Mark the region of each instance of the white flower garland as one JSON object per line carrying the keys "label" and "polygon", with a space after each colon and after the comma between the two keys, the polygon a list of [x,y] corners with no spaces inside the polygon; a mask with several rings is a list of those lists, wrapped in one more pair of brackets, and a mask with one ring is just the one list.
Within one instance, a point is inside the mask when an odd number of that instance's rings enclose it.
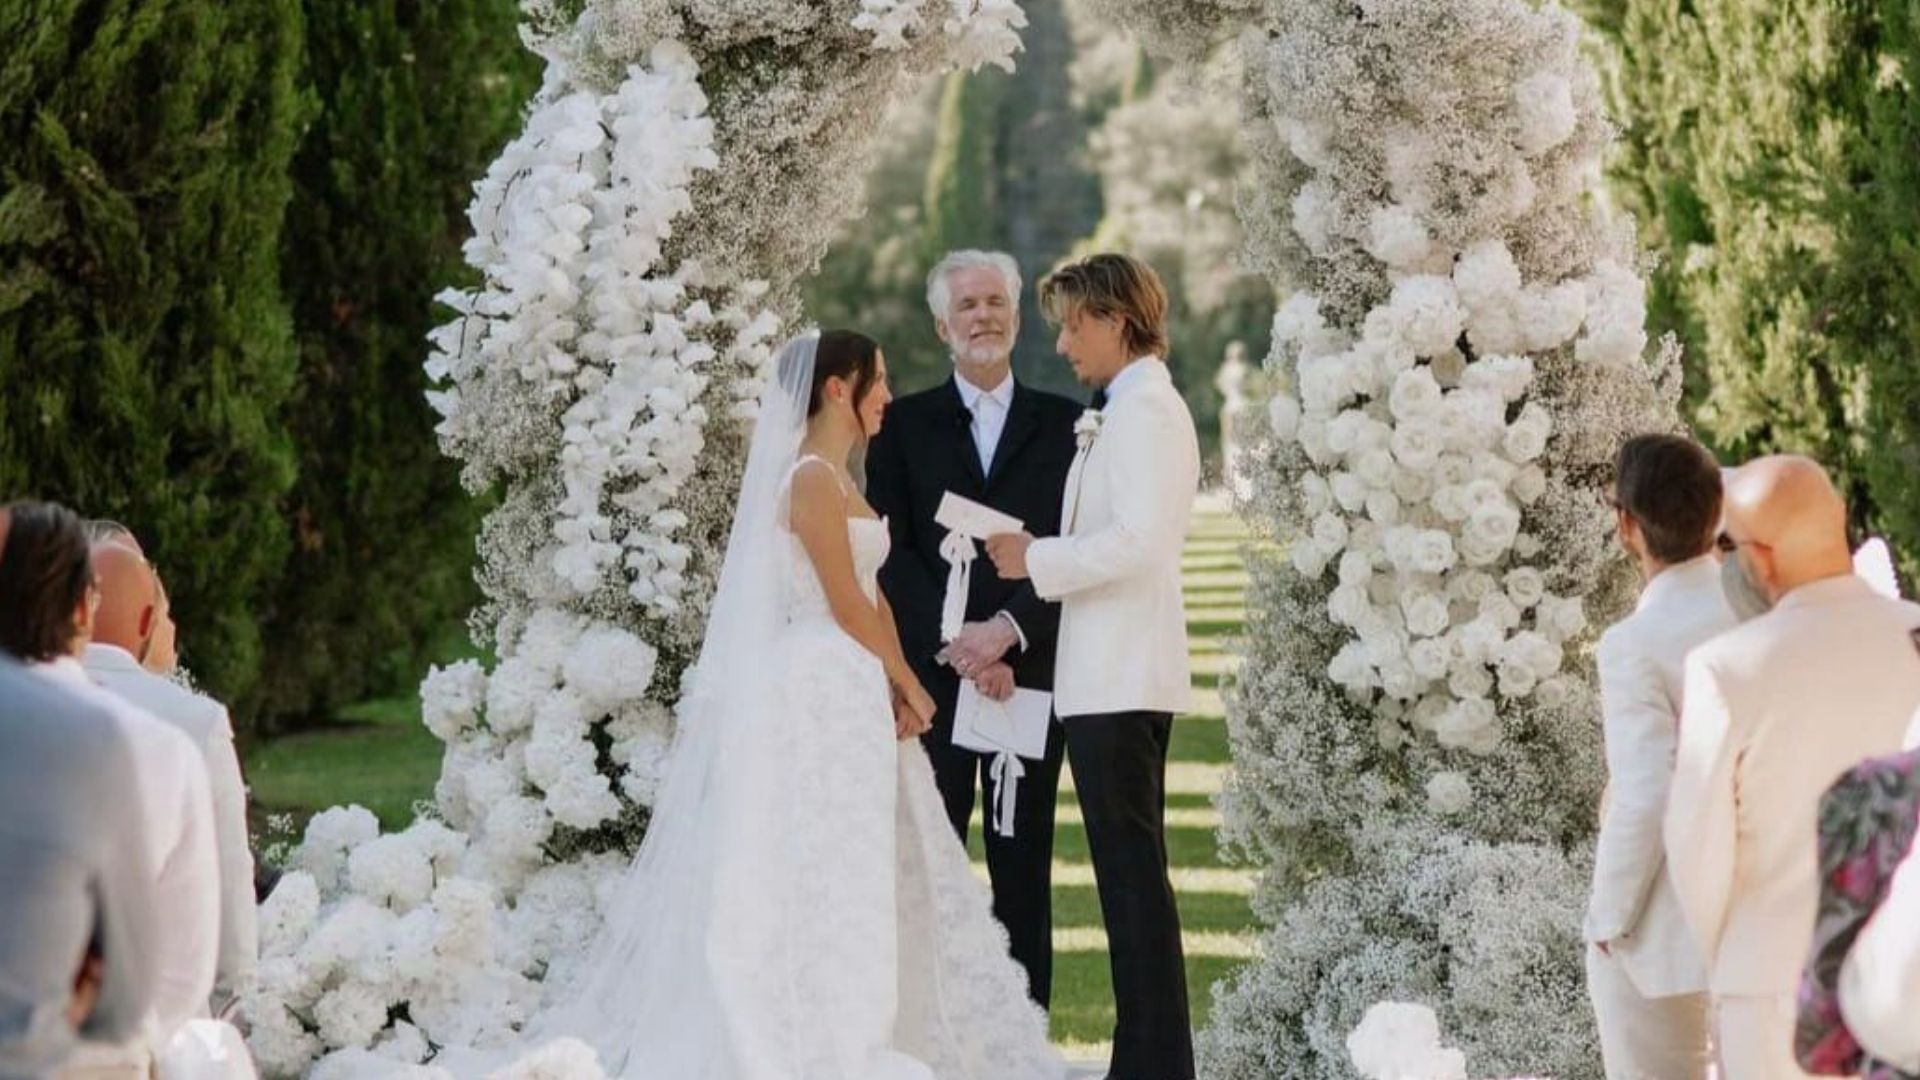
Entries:
{"label": "white flower garland", "polygon": [[1567,1078],[1598,1075],[1577,942],[1601,771],[1590,674],[1592,625],[1618,612],[1628,587],[1600,487],[1613,451],[1628,434],[1674,428],[1673,356],[1646,358],[1645,287],[1634,272],[1631,232],[1600,217],[1594,191],[1609,134],[1573,16],[1519,0],[1103,0],[1138,27],[1246,22],[1247,146],[1260,180],[1239,192],[1251,257],[1289,295],[1276,314],[1270,367],[1288,387],[1267,410],[1273,440],[1249,510],[1285,547],[1281,560],[1256,562],[1245,667],[1227,695],[1234,764],[1222,802],[1228,838],[1269,868],[1261,889],[1276,917],[1257,960],[1217,991],[1215,1018],[1198,1045],[1203,1073],[1236,1077],[1430,1075],[1391,1048],[1437,1054],[1437,1027],[1409,1028],[1390,1011],[1362,1024],[1373,1004],[1419,992],[1462,1044],[1440,1075],[1540,1070]]}
{"label": "white flower garland", "polygon": [[[462,461],[469,488],[503,492],[482,530],[480,580],[490,600],[472,622],[499,657],[491,672],[472,660],[431,671],[421,686],[423,722],[447,746],[432,808],[404,832],[382,836],[371,813],[353,806],[316,814],[262,915],[262,965],[246,1003],[253,1053],[267,1075],[445,1077],[432,1060],[440,1048],[504,1046],[581,961],[643,829],[670,747],[680,677],[697,643],[744,451],[744,431],[799,274],[824,246],[846,202],[841,178],[877,129],[856,123],[806,130],[826,107],[853,116],[882,106],[918,72],[1010,61],[1024,17],[1011,0],[952,0],[943,19],[919,4],[881,5],[800,0],[591,0],[570,27],[550,4],[528,3],[529,37],[550,62],[522,134],[506,147],[475,190],[466,255],[482,284],[440,296],[456,316],[432,335],[431,378],[442,449]],[[754,40],[777,41],[794,55],[732,84],[734,95],[710,106],[701,71],[710,56]],[[565,1041],[533,1050],[502,1077],[597,1077],[590,1049]],[[729,184],[770,177],[780,197],[743,201]],[[753,258],[725,261],[741,234],[770,240]],[[770,284],[742,270],[792,250],[813,255],[772,260]]]}

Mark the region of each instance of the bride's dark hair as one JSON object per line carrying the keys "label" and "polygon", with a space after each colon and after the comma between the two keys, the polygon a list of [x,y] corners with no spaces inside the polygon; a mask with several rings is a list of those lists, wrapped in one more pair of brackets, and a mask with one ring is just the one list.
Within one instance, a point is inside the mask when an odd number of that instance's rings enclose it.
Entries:
{"label": "bride's dark hair", "polygon": [[880,347],[876,341],[853,330],[823,330],[817,343],[807,414],[809,418],[817,414],[824,403],[823,392],[827,379],[838,378],[851,382],[856,409],[877,379]]}

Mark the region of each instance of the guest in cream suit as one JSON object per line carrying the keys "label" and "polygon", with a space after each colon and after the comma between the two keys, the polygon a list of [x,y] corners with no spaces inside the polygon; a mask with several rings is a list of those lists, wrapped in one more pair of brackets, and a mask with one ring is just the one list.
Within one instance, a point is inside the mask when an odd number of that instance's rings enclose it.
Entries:
{"label": "guest in cream suit", "polygon": [[1706,1077],[1709,1064],[1707,981],[1700,950],[1687,926],[1668,871],[1662,829],[1679,730],[1685,656],[1694,648],[1737,625],[1726,598],[1713,548],[1721,511],[1722,487],[1718,465],[1704,447],[1675,435],[1645,435],[1629,440],[1617,454],[1614,504],[1619,539],[1636,561],[1647,583],[1635,611],[1601,636],[1598,658],[1609,782],[1596,853],[1593,890],[1585,922],[1589,989],[1598,1022],[1604,1064],[1609,1080],[1683,1080]]}
{"label": "guest in cream suit", "polygon": [[257,913],[244,784],[228,712],[221,704],[145,669],[141,664],[151,652],[163,623],[157,577],[138,547],[112,539],[94,541],[90,554],[101,597],[90,641],[81,660],[93,683],[136,705],[180,730],[200,752],[211,784],[220,886],[220,926],[216,984],[226,996],[238,992],[254,972],[258,954]]}
{"label": "guest in cream suit", "polygon": [[1726,1080],[1804,1077],[1794,1057],[1795,987],[1810,944],[1818,897],[1816,823],[1819,799],[1835,778],[1862,759],[1896,750],[1920,697],[1920,654],[1911,633],[1920,625],[1920,606],[1880,596],[1852,571],[1843,503],[1822,470],[1807,458],[1763,458],[1735,471],[1728,481],[1724,546],[1776,607],[1697,650],[1688,658],[1679,751],[1665,828],[1669,872],[1687,919],[1707,958],[1716,1040]]}
{"label": "guest in cream suit", "polygon": [[1036,540],[1028,534],[993,537],[987,546],[1003,579],[1030,579],[1040,599],[1062,601],[1054,686],[1056,711],[1066,727],[1068,755],[1082,807],[1108,939],[1116,1008],[1110,1080],[1192,1080],[1194,1066],[1178,912],[1168,875],[1164,827],[1165,767],[1173,715],[1189,708],[1190,684],[1180,561],[1200,473],[1194,423],[1165,366],[1167,294],[1152,269],[1124,255],[1102,254],[1063,266],[1042,283],[1042,307],[1061,328],[1058,344],[1082,382],[1104,389],[1107,404],[1077,424],[1079,449],[1067,478],[1060,537]]}

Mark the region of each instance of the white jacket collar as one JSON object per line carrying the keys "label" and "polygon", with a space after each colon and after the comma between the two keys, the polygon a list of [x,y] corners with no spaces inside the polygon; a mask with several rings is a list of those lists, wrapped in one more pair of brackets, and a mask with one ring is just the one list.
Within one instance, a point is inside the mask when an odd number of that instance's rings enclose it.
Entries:
{"label": "white jacket collar", "polygon": [[144,670],[131,653],[117,646],[96,642],[86,645],[83,663],[86,668],[99,670],[140,671]]}
{"label": "white jacket collar", "polygon": [[1720,589],[1720,565],[1716,556],[1708,553],[1682,563],[1671,565],[1654,576],[1645,586],[1636,605],[1635,611],[1644,610],[1677,594],[1697,588]]}
{"label": "white jacket collar", "polygon": [[1107,386],[1106,395],[1109,404],[1134,389],[1155,382],[1170,382],[1171,376],[1165,365],[1159,358],[1150,355],[1137,358],[1120,371]]}

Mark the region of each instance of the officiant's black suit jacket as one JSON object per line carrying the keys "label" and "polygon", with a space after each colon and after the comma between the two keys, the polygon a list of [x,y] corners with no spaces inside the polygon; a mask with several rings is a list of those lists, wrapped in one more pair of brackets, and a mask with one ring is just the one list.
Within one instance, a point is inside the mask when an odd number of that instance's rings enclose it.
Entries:
{"label": "officiant's black suit jacket", "polygon": [[[890,523],[893,547],[881,573],[882,588],[896,615],[907,656],[930,687],[946,681],[933,657],[940,649],[939,628],[949,566],[938,551],[947,531],[933,520],[941,498],[948,490],[1020,519],[1037,538],[1058,535],[1064,485],[1076,451],[1074,426],[1084,407],[1068,398],[1017,384],[988,475],[983,473],[971,431],[971,417],[952,378],[937,387],[896,399],[886,410],[882,429],[869,448],[866,465],[869,501]],[[1009,582],[999,577],[991,560],[977,547],[966,617],[969,622],[986,620],[1004,609],[1018,621],[1029,648],[1008,654],[1020,687],[1051,691],[1060,607],[1038,599],[1029,581]]]}

